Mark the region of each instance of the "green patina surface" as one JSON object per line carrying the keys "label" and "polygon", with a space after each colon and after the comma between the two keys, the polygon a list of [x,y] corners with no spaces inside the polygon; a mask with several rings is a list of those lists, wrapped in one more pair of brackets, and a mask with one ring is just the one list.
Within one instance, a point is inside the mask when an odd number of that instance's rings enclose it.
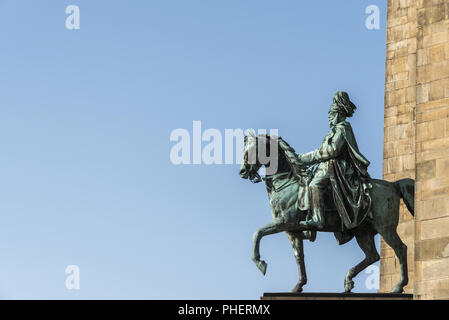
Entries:
{"label": "green patina surface", "polygon": [[[407,265],[407,248],[396,233],[399,217],[399,205],[401,197],[413,215],[414,211],[414,179],[404,179],[394,182],[372,179],[367,172],[369,162],[360,152],[351,127],[346,118],[351,116],[356,108],[346,92],[336,92],[329,111],[329,124],[331,129],[319,148],[306,154],[298,154],[283,138],[266,135],[246,135],[244,156],[239,173],[241,177],[256,183],[264,181],[269,198],[273,221],[256,231],[253,237],[253,260],[262,273],[266,273],[267,263],[260,259],[259,249],[261,237],[285,231],[292,245],[299,271],[299,279],[292,292],[301,292],[307,280],[304,262],[303,240],[314,241],[317,232],[333,232],[339,244],[344,244],[354,237],[366,256],[364,260],[349,270],[345,278],[345,292],[350,292],[354,286],[353,278],[371,264],[380,259],[374,243],[374,237],[378,232],[394,250],[400,262],[401,278],[391,292],[400,293],[408,282]],[[270,150],[269,161],[263,163],[259,160],[263,151]],[[267,174],[263,179],[258,172],[262,165],[266,167]]]}

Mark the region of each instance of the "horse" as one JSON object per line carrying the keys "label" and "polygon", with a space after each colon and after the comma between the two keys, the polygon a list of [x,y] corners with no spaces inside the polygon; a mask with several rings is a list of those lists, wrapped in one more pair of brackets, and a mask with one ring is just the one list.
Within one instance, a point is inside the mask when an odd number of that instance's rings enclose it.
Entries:
{"label": "horse", "polygon": [[[254,232],[252,259],[264,276],[266,273],[267,265],[265,261],[260,259],[260,253],[259,248],[261,239],[268,235],[285,232],[293,248],[295,259],[298,267],[299,279],[291,291],[295,293],[300,293],[307,282],[307,278],[304,261],[304,254],[303,241],[307,239],[313,241],[317,232],[342,232],[342,221],[332,200],[325,204],[325,223],[323,229],[318,230],[300,225],[300,222],[305,220],[310,216],[308,210],[299,210],[297,204],[301,187],[307,187],[307,183],[302,176],[294,173],[292,164],[288,161],[289,157],[296,156],[295,150],[279,137],[266,134],[257,135],[245,135],[244,144],[243,158],[239,171],[240,178],[249,179],[253,184],[264,180],[269,198],[273,221]],[[354,288],[354,278],[363,270],[380,259],[375,244],[374,238],[376,234],[380,234],[388,245],[393,249],[400,264],[400,281],[392,288],[391,293],[402,293],[404,287],[408,284],[407,247],[401,240],[396,231],[399,219],[400,200],[402,198],[410,213],[414,216],[414,179],[403,179],[393,182],[376,179],[370,179],[372,187],[370,191],[372,201],[369,217],[364,219],[359,225],[349,231],[353,232],[349,240],[355,237],[358,244],[366,256],[363,260],[347,272],[344,282],[344,289],[347,294]],[[269,174],[262,178],[258,172],[262,166],[269,167],[273,159],[263,165],[259,160],[259,144],[267,146],[265,150],[269,150],[272,143],[277,143],[277,169]],[[248,161],[251,155],[256,155],[254,160]]]}

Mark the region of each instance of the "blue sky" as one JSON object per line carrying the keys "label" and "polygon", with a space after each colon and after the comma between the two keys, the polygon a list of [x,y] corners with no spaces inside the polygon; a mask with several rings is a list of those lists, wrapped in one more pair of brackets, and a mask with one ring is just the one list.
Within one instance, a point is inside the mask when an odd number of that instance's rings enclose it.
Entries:
{"label": "blue sky", "polygon": [[[274,128],[299,152],[307,152],[317,148],[328,129],[327,112],[333,93],[338,90],[347,90],[358,109],[351,120],[361,151],[372,163],[369,170],[373,177],[382,177],[383,103],[384,92],[386,3],[375,2],[380,8],[380,30],[367,30],[365,8],[374,1],[212,0],[106,1],[0,0],[0,184],[0,299],[258,299],[263,292],[289,291],[297,281],[297,271],[291,247],[284,233],[262,239],[261,254],[268,263],[267,275],[263,277],[251,260],[251,238],[254,231],[272,220],[264,185],[254,185],[238,177],[238,165],[173,165],[170,161],[170,133],[179,127],[192,131],[192,121],[201,120],[203,129]],[[315,243],[305,243],[306,264],[309,281],[305,291],[342,292],[345,272],[364,257],[354,240],[344,246],[338,246],[332,234],[320,234]],[[73,3],[81,9],[81,30],[67,30],[65,8]],[[66,290],[66,265],[79,265],[81,290]],[[357,276],[355,292],[370,292],[365,286],[366,273]]]}

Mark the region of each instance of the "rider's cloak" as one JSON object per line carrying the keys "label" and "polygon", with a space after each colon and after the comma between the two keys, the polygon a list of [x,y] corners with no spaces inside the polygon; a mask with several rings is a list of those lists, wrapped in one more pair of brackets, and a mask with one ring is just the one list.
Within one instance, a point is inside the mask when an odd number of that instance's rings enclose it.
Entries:
{"label": "rider's cloak", "polygon": [[329,161],[329,173],[334,201],[341,218],[346,228],[351,229],[359,225],[370,211],[371,205],[371,197],[369,191],[372,187],[367,169],[370,163],[360,152],[351,126],[349,122],[344,121],[338,124],[334,127],[337,136],[339,135],[345,139],[345,143],[337,156]]}

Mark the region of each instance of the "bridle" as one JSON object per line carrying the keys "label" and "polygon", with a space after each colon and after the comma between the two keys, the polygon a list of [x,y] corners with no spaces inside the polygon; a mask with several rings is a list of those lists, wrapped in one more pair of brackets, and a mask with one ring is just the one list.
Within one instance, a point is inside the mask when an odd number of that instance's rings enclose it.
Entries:
{"label": "bridle", "polygon": [[[256,171],[252,174],[255,178],[253,179],[249,179],[253,184],[259,183],[263,181],[267,187],[275,192],[281,191],[282,190],[294,183],[296,183],[296,179],[286,179],[286,182],[277,188],[274,187],[273,181],[280,177],[287,176],[287,177],[292,175],[293,171],[291,170],[288,172],[283,172],[272,175],[266,175],[265,177],[261,177],[259,173]],[[258,148],[258,138],[257,136],[255,137],[256,141],[256,154],[257,156]]]}

